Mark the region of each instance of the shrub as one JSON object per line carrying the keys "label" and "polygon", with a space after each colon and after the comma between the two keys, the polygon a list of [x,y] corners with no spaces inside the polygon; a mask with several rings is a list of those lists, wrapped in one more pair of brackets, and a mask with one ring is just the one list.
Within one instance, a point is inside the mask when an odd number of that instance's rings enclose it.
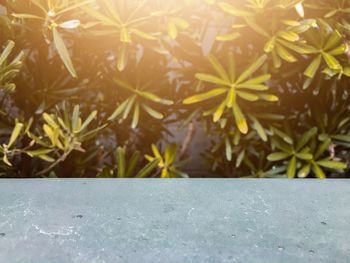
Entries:
{"label": "shrub", "polygon": [[[194,129],[203,129],[211,146],[200,154],[209,166],[201,171],[227,177],[314,177],[345,176],[350,143],[350,100],[348,88],[350,73],[349,35],[350,1],[282,0],[181,0],[177,1],[139,0],[6,0],[0,2],[0,92],[1,96],[0,125],[1,154],[0,171],[4,177],[187,177],[185,164],[191,162],[188,150],[194,137]],[[182,142],[169,138],[174,128],[189,130]]]}

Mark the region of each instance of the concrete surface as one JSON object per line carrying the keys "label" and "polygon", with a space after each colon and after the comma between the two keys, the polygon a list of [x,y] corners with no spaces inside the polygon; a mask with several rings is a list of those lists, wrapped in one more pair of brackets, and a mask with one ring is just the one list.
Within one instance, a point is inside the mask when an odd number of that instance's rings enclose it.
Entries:
{"label": "concrete surface", "polygon": [[344,180],[331,181],[301,180],[140,180],[62,180],[0,180],[0,262],[62,263],[67,262],[139,262],[143,263],[236,262],[292,262],[350,262],[350,181]]}

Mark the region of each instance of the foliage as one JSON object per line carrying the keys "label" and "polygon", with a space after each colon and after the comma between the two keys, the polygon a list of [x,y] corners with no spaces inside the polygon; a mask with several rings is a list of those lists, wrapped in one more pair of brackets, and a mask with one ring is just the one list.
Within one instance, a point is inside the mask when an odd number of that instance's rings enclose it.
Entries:
{"label": "foliage", "polygon": [[[207,132],[202,141],[211,142],[208,149],[195,148],[209,166],[201,168],[203,173],[228,177],[258,177],[319,178],[347,176],[350,141],[350,96],[348,88],[350,81],[350,0],[188,0],[170,1],[148,0],[6,0],[0,3],[0,175],[8,177],[158,177],[167,178],[192,176],[184,172],[193,165],[189,149],[194,138],[194,127]],[[183,138],[173,132],[188,129],[187,135]]]}
{"label": "foliage", "polygon": [[158,161],[158,168],[159,166],[161,172],[160,173],[161,178],[170,178],[183,177],[187,177],[187,175],[178,170],[183,166],[186,160],[185,160],[181,162],[177,161],[176,159],[178,155],[178,147],[176,144],[172,144],[166,145],[164,152],[164,157],[157,148],[153,143],[152,147],[152,151],[154,155],[155,156],[146,155],[145,158],[151,162]]}

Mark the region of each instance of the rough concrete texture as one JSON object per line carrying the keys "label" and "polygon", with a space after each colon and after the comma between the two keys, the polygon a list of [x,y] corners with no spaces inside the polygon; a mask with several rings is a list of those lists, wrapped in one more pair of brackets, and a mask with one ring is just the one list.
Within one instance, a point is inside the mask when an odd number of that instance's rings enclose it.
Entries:
{"label": "rough concrete texture", "polygon": [[182,263],[199,262],[221,263],[226,262],[292,262],[350,262],[350,180],[327,181],[303,180],[151,180],[0,180],[0,262],[60,263],[65,262],[139,262],[143,263],[170,262]]}

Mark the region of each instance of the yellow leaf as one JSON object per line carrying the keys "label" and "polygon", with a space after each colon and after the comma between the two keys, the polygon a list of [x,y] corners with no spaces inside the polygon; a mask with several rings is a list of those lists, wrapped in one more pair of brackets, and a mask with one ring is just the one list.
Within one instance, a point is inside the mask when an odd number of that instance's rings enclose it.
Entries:
{"label": "yellow leaf", "polygon": [[233,113],[235,118],[236,124],[241,133],[246,134],[248,133],[248,127],[247,122],[241,110],[237,104],[234,104],[233,107]]}

